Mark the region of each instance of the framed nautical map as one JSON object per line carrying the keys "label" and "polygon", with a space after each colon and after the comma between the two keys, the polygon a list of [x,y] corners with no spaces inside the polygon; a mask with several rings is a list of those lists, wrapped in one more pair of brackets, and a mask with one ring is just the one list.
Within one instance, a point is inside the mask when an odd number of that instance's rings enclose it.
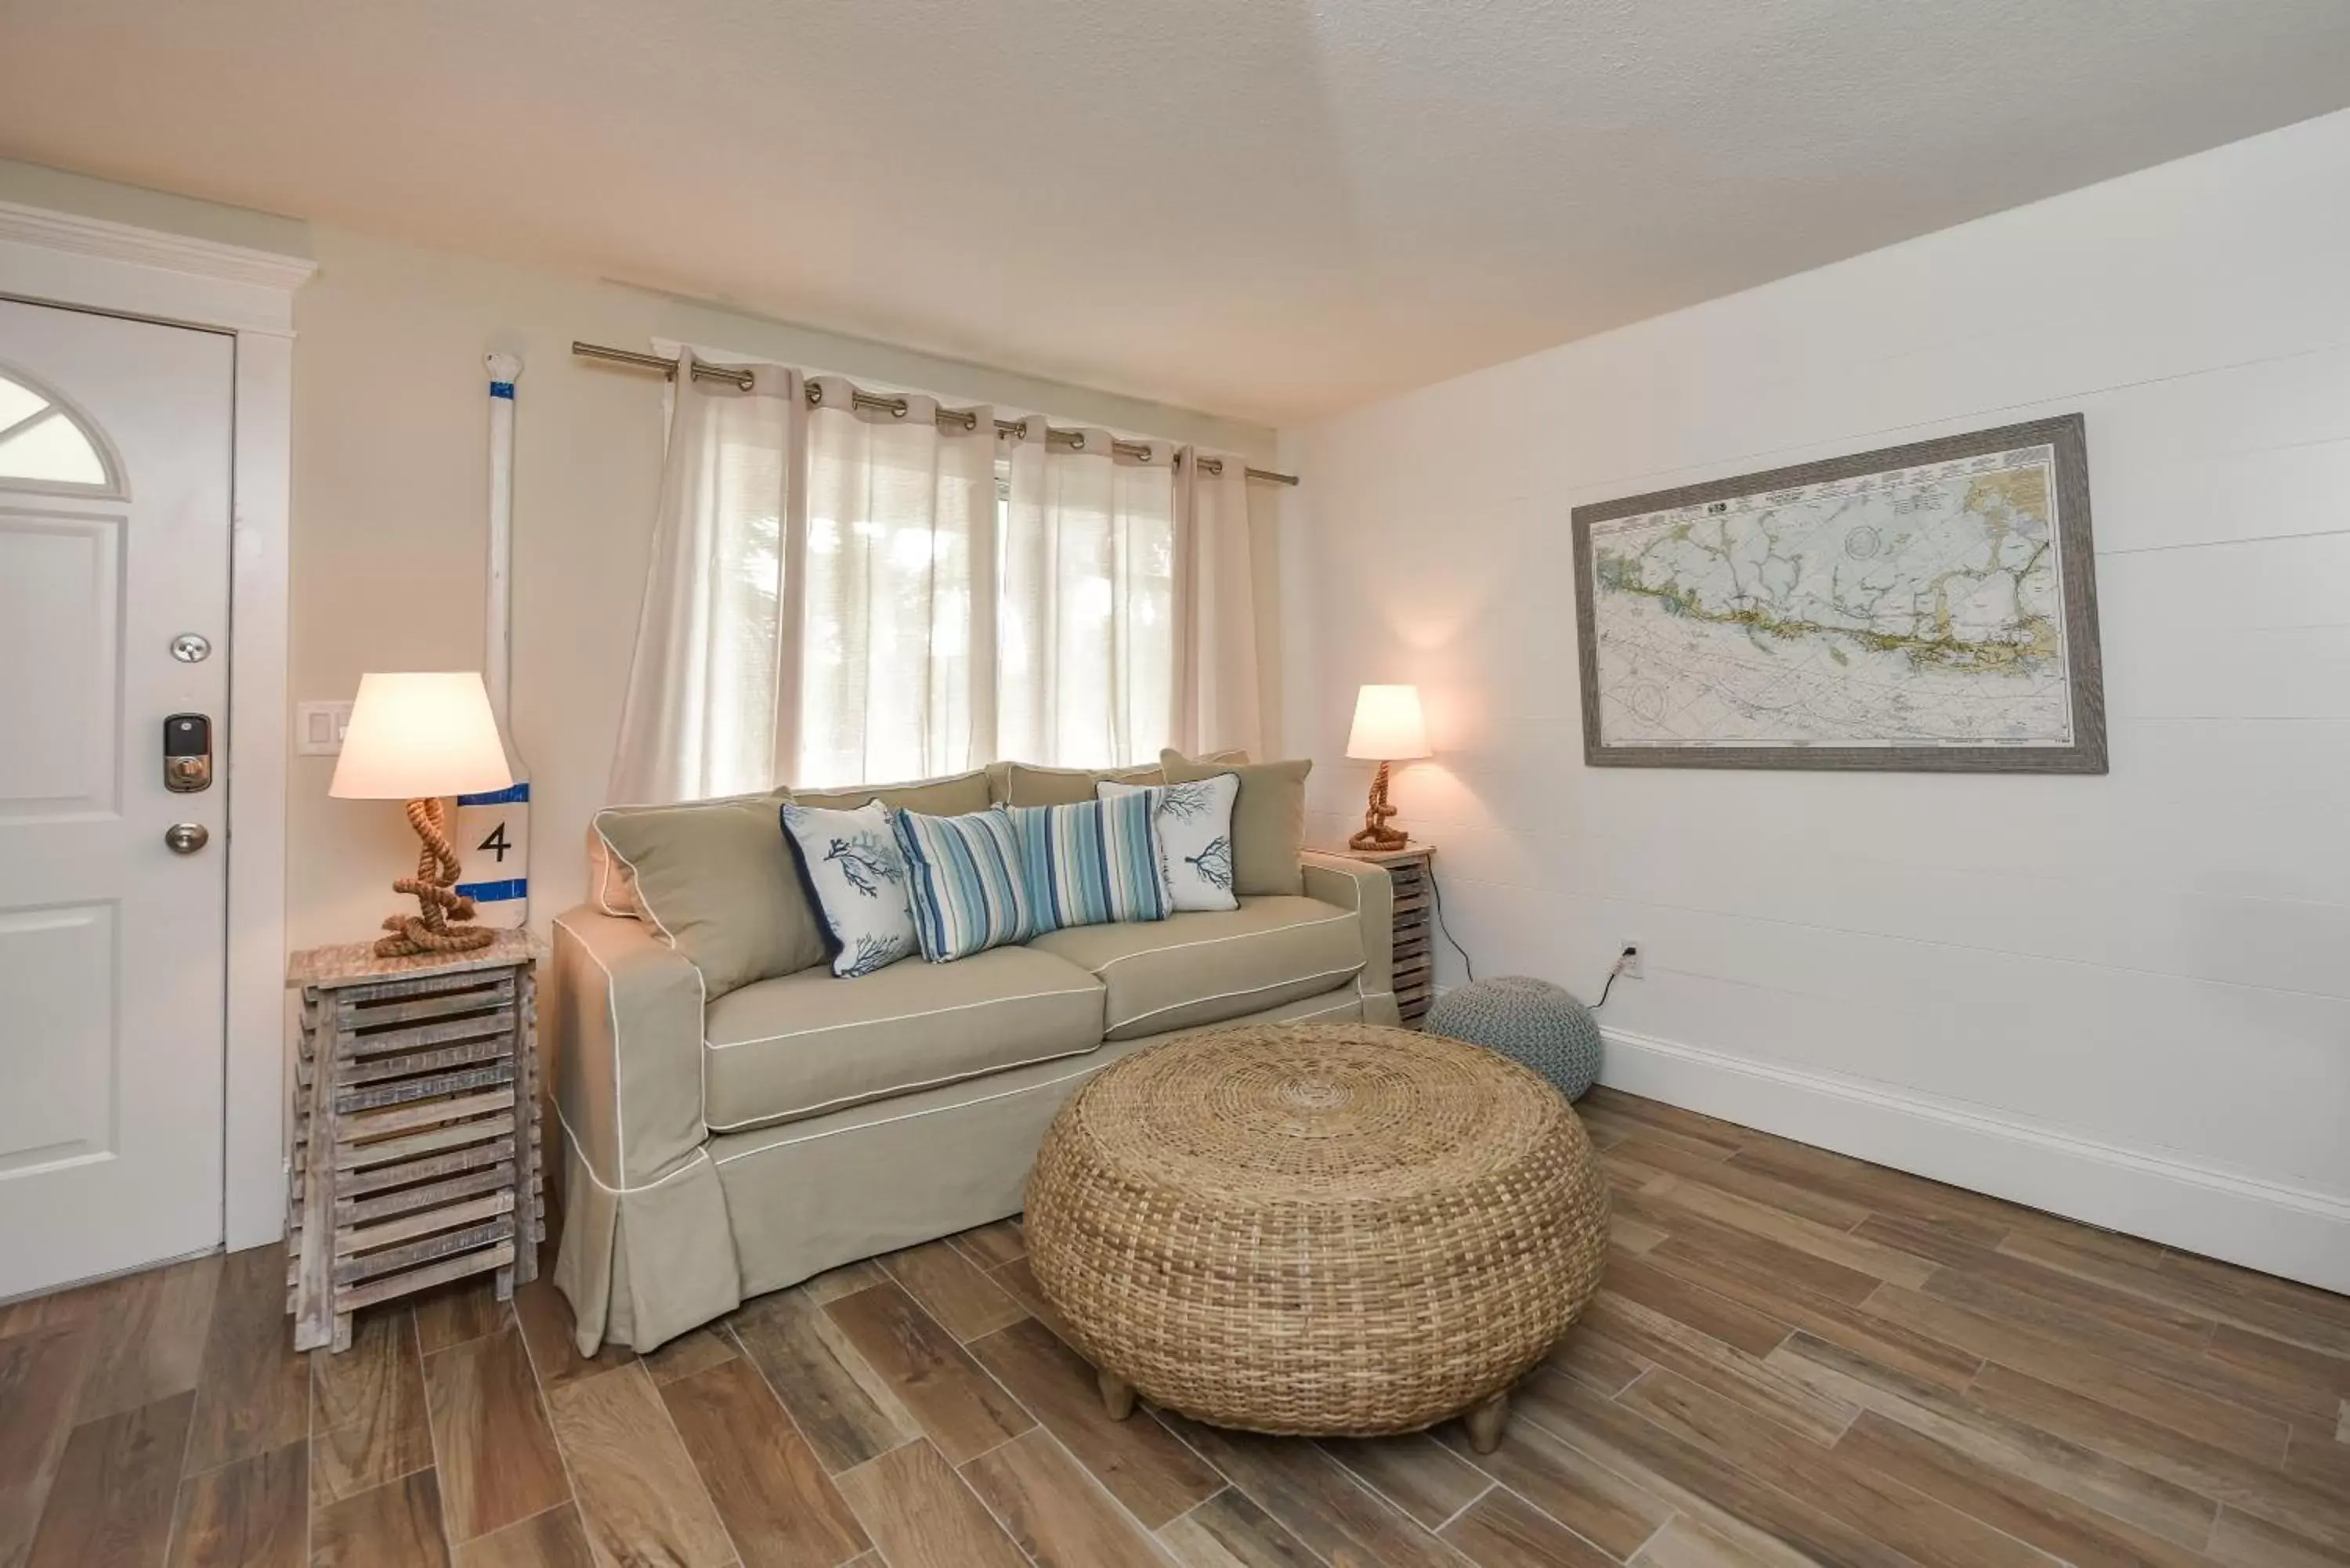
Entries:
{"label": "framed nautical map", "polygon": [[1573,512],[1586,761],[1597,765],[2106,773],[2106,766],[2084,423],[2075,414],[1575,508]]}

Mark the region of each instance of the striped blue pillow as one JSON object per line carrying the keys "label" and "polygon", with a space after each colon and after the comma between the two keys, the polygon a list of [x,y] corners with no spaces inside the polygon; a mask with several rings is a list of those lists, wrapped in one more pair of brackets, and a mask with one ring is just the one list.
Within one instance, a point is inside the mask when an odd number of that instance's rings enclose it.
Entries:
{"label": "striped blue pillow", "polygon": [[1040,930],[1119,921],[1153,921],[1166,919],[1173,907],[1162,852],[1152,823],[1160,791],[1146,790],[1120,797],[1046,806],[1008,808],[1016,831],[1021,869]]}
{"label": "striped blue pillow", "polygon": [[1042,929],[1019,867],[1019,847],[1010,815],[1001,807],[956,816],[931,816],[898,809],[890,813],[895,837],[907,863],[915,928],[925,958],[933,962],[946,962],[999,945],[1024,942]]}

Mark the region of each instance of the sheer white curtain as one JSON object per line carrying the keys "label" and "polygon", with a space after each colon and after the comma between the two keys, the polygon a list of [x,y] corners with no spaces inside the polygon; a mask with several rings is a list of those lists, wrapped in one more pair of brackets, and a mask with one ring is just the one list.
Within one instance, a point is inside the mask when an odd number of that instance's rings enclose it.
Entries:
{"label": "sheer white curtain", "polygon": [[[1006,757],[1050,765],[1105,766],[1152,761],[1169,743],[1197,751],[1260,744],[1255,625],[1243,463],[1227,456],[1214,476],[1168,442],[1118,442],[1105,430],[1052,432],[1039,417],[999,441],[991,409],[949,412],[921,395],[860,398],[848,381],[753,366],[754,387],[695,379],[681,358],[647,581],[608,799],[653,803],[764,790],[780,783],[818,786],[923,777]],[[998,518],[997,459],[1009,469],[1008,497]]]}
{"label": "sheer white curtain", "polygon": [[795,757],[779,782],[822,785],[909,779],[973,767],[995,755],[996,538],[993,410],[983,407],[941,426],[935,399],[892,395],[886,407],[858,406],[851,382],[816,377],[807,415],[800,711]]}
{"label": "sheer white curtain", "polygon": [[785,523],[790,513],[802,392],[798,375],[773,365],[752,368],[755,385],[746,392],[729,380],[696,380],[690,356],[681,358],[664,468],[634,654],[608,795],[615,803],[658,803],[766,789],[775,777],[775,744],[791,649],[777,612],[784,600]]}
{"label": "sheer white curtain", "polygon": [[1175,448],[1149,442],[1145,456],[1118,452],[1104,430],[1080,430],[1076,447],[1050,438],[1045,420],[1030,419],[1004,442],[1010,472],[1002,556],[1001,618],[998,632],[998,751],[1003,756],[1046,765],[1105,766],[1152,760],[1174,737],[1176,658],[1174,626],[1177,497]]}
{"label": "sheer white curtain", "polygon": [[[1176,701],[1173,744],[1192,755],[1240,747],[1257,754],[1263,744],[1254,584],[1245,462],[1233,455],[1188,452],[1180,465],[1175,599]],[[1202,456],[1220,465],[1213,474],[1201,467]]]}

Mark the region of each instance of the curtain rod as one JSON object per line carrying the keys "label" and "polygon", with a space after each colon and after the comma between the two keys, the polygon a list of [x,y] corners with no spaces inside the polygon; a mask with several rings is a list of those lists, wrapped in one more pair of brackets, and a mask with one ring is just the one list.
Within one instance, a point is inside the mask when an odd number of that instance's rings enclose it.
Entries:
{"label": "curtain rod", "polygon": [[[574,356],[651,370],[674,379],[677,362],[660,357],[575,340],[571,346]],[[693,365],[694,379],[731,382],[746,392],[755,384],[749,369],[696,360]],[[856,408],[902,414],[909,405],[903,398],[887,397],[855,389],[852,401]],[[941,408],[936,414],[938,423],[957,425],[968,432],[975,428],[978,415],[972,410]],[[1249,467],[1245,471],[1248,479],[1295,486],[1300,483],[1298,476]],[[1085,438],[1081,431],[1049,430],[1047,441],[1082,450]],[[1128,456],[1146,457],[1150,449],[1143,444],[1112,441],[1113,452]],[[994,421],[998,434],[1018,434],[1025,429],[1023,422]],[[1198,467],[1211,474],[1222,475],[1222,462],[1218,458],[1198,459]],[[808,389],[811,403],[818,401],[821,395],[812,382]]]}

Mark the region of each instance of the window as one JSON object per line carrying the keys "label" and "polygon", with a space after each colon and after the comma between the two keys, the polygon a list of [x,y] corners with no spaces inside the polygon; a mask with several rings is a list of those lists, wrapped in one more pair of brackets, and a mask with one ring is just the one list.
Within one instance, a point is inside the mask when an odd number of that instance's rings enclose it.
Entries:
{"label": "window", "polygon": [[[1245,505],[1238,464],[1223,464],[1224,487],[1178,483],[1181,452],[1172,442],[1113,440],[1106,431],[1049,431],[1041,418],[999,428],[991,411],[944,410],[924,394],[868,392],[840,379],[764,367],[750,388],[729,377],[680,383],[646,596],[610,790],[618,801],[688,799],[762,790],[777,782],[817,789],[956,773],[1003,758],[1067,768],[1148,763],[1213,720],[1220,745],[1254,744],[1254,643],[1245,566]],[[1219,530],[1241,540],[1239,576],[1198,603],[1183,588],[1201,540]],[[1186,632],[1203,605],[1239,631]]]}
{"label": "window", "polygon": [[1175,665],[1175,490],[1171,460],[1143,462],[1028,443],[1014,451],[1000,518],[1000,604],[997,644],[998,755],[1048,765],[1100,768],[1155,761],[1172,735]]}
{"label": "window", "polygon": [[[830,399],[810,421],[797,659],[801,678],[791,781],[812,788],[934,775],[1005,757],[1057,766],[1111,766],[1155,760],[1172,732],[1173,668],[1173,466],[954,431],[930,420],[840,412]],[[775,581],[772,558],[762,545],[752,574]]]}
{"label": "window", "polygon": [[112,489],[112,477],[99,449],[73,413],[25,381],[0,371],[0,480],[90,489]]}
{"label": "window", "polygon": [[802,676],[795,783],[816,787],[927,776],[961,770],[987,760],[984,711],[973,688],[990,664],[974,642],[993,621],[974,604],[975,587],[989,581],[973,555],[991,545],[988,437],[941,438],[932,428],[880,425],[844,417],[814,421],[808,460],[799,665]]}

